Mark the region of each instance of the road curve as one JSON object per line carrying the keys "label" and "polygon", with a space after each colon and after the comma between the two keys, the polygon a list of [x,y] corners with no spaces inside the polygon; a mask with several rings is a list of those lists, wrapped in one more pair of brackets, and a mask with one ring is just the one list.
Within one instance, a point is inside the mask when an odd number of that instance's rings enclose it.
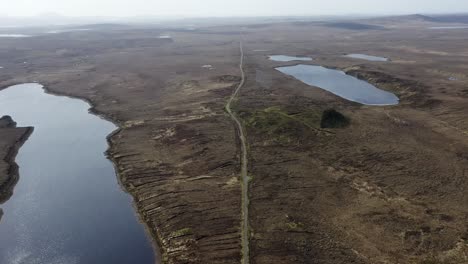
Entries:
{"label": "road curve", "polygon": [[248,164],[247,145],[244,130],[242,124],[236,115],[231,108],[232,103],[237,97],[239,92],[245,83],[244,58],[243,45],[241,40],[240,45],[240,62],[239,66],[241,74],[241,81],[228,101],[225,107],[227,112],[236,125],[236,126],[241,144],[241,163],[242,195],[242,218],[241,229],[242,251],[242,264],[249,264],[249,238],[250,234],[249,227],[249,216],[248,212],[249,204],[249,195],[248,190],[249,186],[248,169]]}

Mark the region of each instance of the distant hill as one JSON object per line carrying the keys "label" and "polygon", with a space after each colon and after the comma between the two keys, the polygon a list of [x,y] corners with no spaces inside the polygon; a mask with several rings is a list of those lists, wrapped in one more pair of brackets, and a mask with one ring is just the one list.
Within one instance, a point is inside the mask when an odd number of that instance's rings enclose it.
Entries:
{"label": "distant hill", "polygon": [[436,21],[434,22],[453,23],[467,23],[468,25],[468,14],[455,14],[453,15],[434,15],[432,18]]}
{"label": "distant hill", "polygon": [[126,23],[126,20],[122,18],[104,17],[72,17],[62,16],[57,14],[51,13],[45,13],[36,16],[24,17],[0,16],[0,27],[30,27],[53,26],[80,25],[87,24],[101,24],[105,25],[118,24]]}
{"label": "distant hill", "polygon": [[425,15],[417,14],[413,14],[411,15],[399,16],[395,18],[398,19],[400,21],[404,20],[413,21],[422,21],[431,22],[435,22],[435,20],[433,17]]}
{"label": "distant hill", "polygon": [[132,28],[132,26],[124,24],[114,23],[100,23],[96,24],[86,24],[81,26],[87,29],[100,30],[110,30],[125,29]]}
{"label": "distant hill", "polygon": [[410,15],[392,16],[378,17],[362,20],[369,23],[392,23],[413,22],[437,22],[433,17],[425,15],[417,14],[414,14]]}
{"label": "distant hill", "polygon": [[367,24],[351,22],[331,22],[333,23],[328,23],[324,24],[324,26],[338,28],[350,30],[381,30],[385,29],[384,27],[380,26]]}
{"label": "distant hill", "polygon": [[457,14],[435,15],[426,15],[414,14],[416,15],[400,16],[396,18],[400,20],[404,20],[423,21],[431,22],[448,23],[468,23],[468,14]]}
{"label": "distant hill", "polygon": [[413,15],[392,16],[384,17],[380,17],[363,20],[369,22],[376,23],[374,22],[383,23],[391,23],[414,22],[422,22],[445,23],[468,23],[468,14],[455,14],[437,15],[433,15],[411,14]]}

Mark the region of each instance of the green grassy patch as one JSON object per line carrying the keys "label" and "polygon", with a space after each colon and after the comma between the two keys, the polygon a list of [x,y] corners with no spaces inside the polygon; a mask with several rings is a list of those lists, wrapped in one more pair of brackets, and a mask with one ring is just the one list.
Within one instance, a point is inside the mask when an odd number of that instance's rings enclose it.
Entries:
{"label": "green grassy patch", "polygon": [[290,231],[295,231],[302,230],[304,229],[304,225],[301,223],[291,222],[287,222],[289,223],[286,223],[287,230]]}
{"label": "green grassy patch", "polygon": [[192,234],[192,232],[191,228],[185,228],[178,230],[171,233],[171,237],[179,237]]}
{"label": "green grassy patch", "polygon": [[277,141],[284,143],[290,142],[306,135],[308,135],[312,132],[314,133],[320,129],[321,113],[320,111],[316,111],[310,110],[297,113],[289,113],[278,107],[272,107],[249,113],[244,113],[242,117],[245,124],[248,128],[254,129],[256,133],[267,135]]}

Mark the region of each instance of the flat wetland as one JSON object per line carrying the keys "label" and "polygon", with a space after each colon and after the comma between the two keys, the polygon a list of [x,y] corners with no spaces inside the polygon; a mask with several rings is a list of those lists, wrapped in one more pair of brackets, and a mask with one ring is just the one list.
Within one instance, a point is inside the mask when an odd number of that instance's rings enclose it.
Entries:
{"label": "flat wetland", "polygon": [[[244,126],[248,145],[250,263],[260,264],[279,263],[395,263],[465,263],[468,252],[468,204],[466,172],[468,168],[468,48],[465,35],[459,30],[427,29],[447,25],[409,16],[395,19],[373,19],[334,23],[298,22],[264,23],[248,25],[197,25],[192,29],[165,26],[87,25],[86,30],[46,34],[47,30],[30,29],[19,32],[4,32],[0,34],[32,34],[29,38],[0,37],[0,87],[5,88],[15,84],[33,82],[42,83],[52,93],[86,99],[94,106],[93,111],[113,121],[120,129],[110,137],[109,157],[113,162],[123,187],[135,199],[137,212],[158,244],[163,263],[241,263],[241,150],[235,126],[223,108],[241,80],[239,68],[239,41],[244,45],[246,83],[231,106]],[[351,101],[282,73],[275,68],[295,66],[299,63],[340,71],[398,98],[398,104],[374,106]],[[314,59],[309,61],[270,60],[272,54],[301,55]],[[342,54],[367,54],[392,59],[386,62],[348,58]],[[324,125],[325,113],[333,113],[343,123],[336,125]],[[14,130],[18,134],[0,139],[3,145],[13,144],[23,131]],[[0,225],[7,223],[7,210]]]}

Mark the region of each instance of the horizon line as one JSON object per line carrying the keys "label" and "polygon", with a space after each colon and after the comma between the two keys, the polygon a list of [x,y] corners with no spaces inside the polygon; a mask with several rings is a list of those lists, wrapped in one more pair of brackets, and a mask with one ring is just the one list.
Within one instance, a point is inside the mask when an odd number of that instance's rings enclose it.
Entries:
{"label": "horizon line", "polygon": [[468,11],[464,11],[460,12],[428,12],[408,13],[404,12],[386,13],[362,13],[320,14],[278,14],[246,15],[237,14],[229,15],[200,15],[174,14],[170,15],[158,14],[124,15],[84,15],[78,16],[61,14],[57,12],[45,12],[32,15],[18,15],[0,14],[0,18],[34,18],[48,15],[52,15],[56,17],[69,18],[135,18],[140,17],[155,18],[159,17],[168,18],[246,18],[269,17],[279,17],[277,18],[286,17],[326,17],[359,16],[399,16],[422,15],[468,15]]}

